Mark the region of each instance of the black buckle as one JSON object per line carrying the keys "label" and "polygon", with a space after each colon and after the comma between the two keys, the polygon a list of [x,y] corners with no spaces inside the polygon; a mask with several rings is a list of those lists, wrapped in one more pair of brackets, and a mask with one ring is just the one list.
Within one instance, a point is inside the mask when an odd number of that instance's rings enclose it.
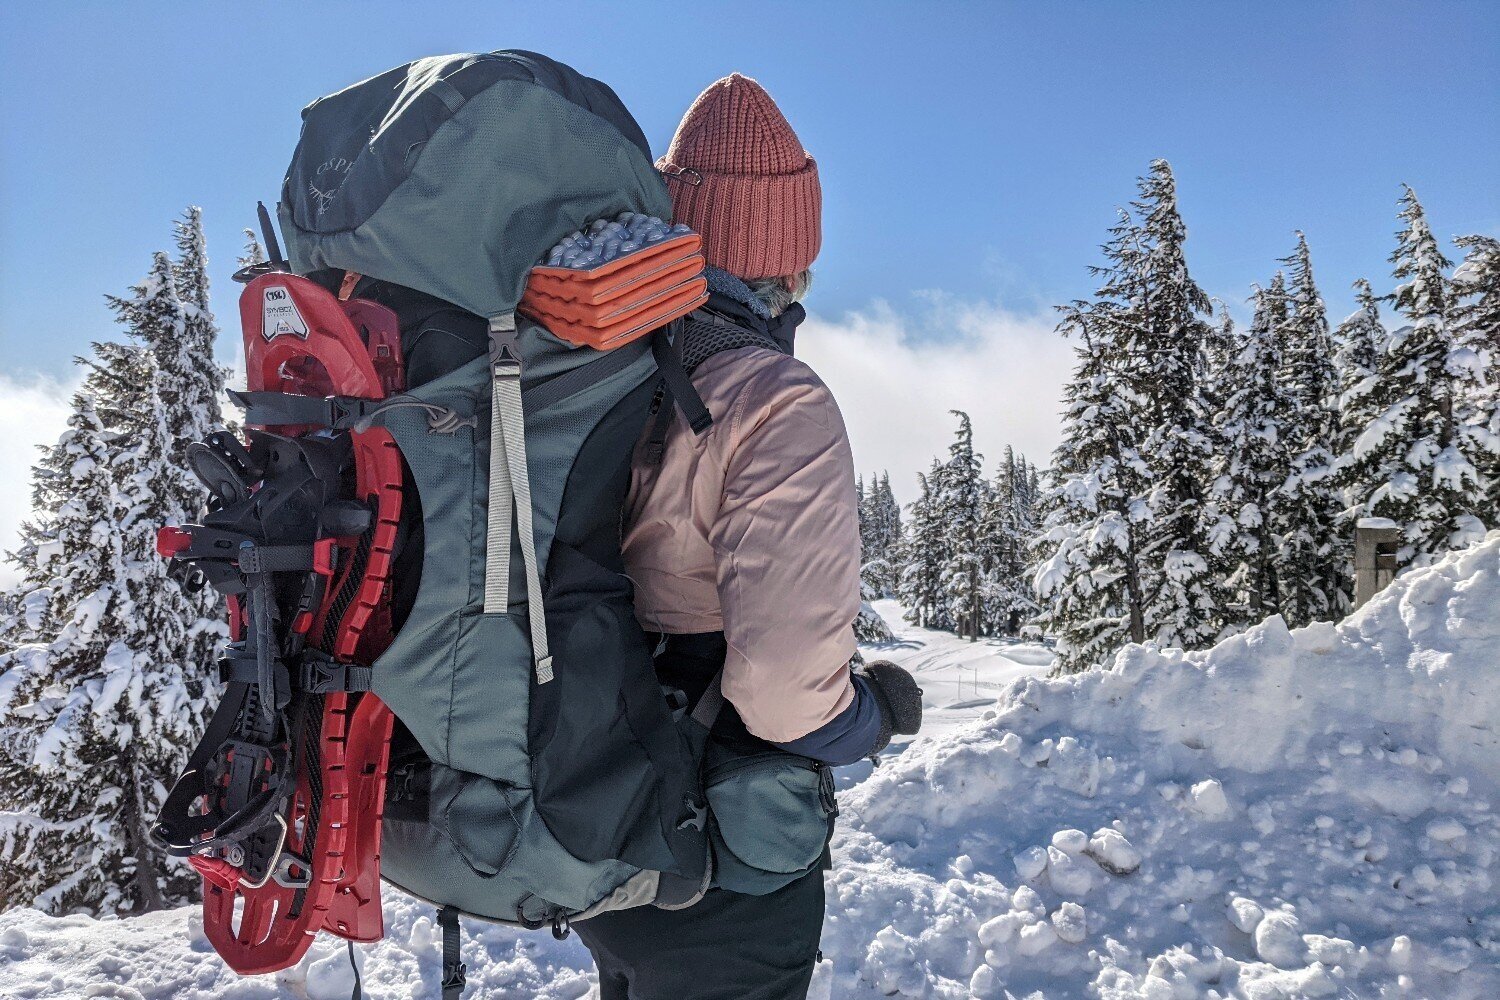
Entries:
{"label": "black buckle", "polygon": [[456,989],[462,990],[466,984],[466,964],[461,962],[444,965],[441,989],[445,990]]}
{"label": "black buckle", "polygon": [[368,666],[342,663],[308,652],[303,655],[298,676],[298,682],[300,689],[312,694],[324,694],[367,691],[371,689],[372,671]]}

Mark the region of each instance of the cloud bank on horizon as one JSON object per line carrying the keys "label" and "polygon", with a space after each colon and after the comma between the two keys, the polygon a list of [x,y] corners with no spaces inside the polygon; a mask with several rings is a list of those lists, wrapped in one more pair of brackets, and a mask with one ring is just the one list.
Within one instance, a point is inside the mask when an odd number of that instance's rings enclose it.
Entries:
{"label": "cloud bank on horizon", "polygon": [[[798,352],[831,386],[848,425],[858,470],[864,476],[889,470],[894,491],[903,504],[915,498],[918,472],[926,470],[932,458],[945,456],[956,424],[948,411],[961,408],[973,417],[977,447],[993,468],[1008,443],[1038,465],[1046,466],[1060,435],[1060,394],[1071,367],[1070,346],[1055,333],[1049,316],[1016,314],[989,303],[959,302],[939,293],[927,293],[918,312],[898,311],[885,301],[836,318],[816,315],[816,295],[798,338]],[[31,512],[30,471],[40,445],[52,444],[65,428],[74,386],[49,379],[0,373],[0,425],[8,429],[0,444],[0,553],[16,547],[20,524]],[[18,576],[9,562],[0,562],[0,588],[15,584]]]}
{"label": "cloud bank on horizon", "polygon": [[899,312],[885,302],[833,319],[818,316],[813,298],[809,319],[798,333],[797,351],[831,387],[848,425],[858,472],[865,476],[889,470],[894,492],[903,504],[916,498],[918,472],[925,472],[934,457],[945,458],[957,424],[949,410],[964,410],[973,420],[976,447],[992,471],[1007,444],[1045,468],[1061,436],[1061,395],[1073,364],[1071,345],[1054,331],[1055,320],[1048,315],[1016,313],[990,303],[961,302],[939,293],[928,293],[921,313]]}

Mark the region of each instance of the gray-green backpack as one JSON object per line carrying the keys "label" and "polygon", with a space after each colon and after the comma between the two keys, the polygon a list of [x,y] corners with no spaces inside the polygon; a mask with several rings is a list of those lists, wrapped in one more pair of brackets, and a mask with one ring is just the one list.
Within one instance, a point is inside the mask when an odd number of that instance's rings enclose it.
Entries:
{"label": "gray-green backpack", "polygon": [[[638,126],[609,88],[535,53],[508,51],[421,59],[310,104],[278,212],[294,272],[355,274],[374,299],[407,288],[420,303],[444,303],[486,321],[486,344],[457,336],[457,358],[434,368],[435,376],[353,419],[390,431],[409,470],[406,550],[421,552],[395,574],[421,583],[399,604],[394,642],[372,665],[372,690],[396,713],[380,862],[382,876],[411,894],[444,907],[445,927],[460,913],[565,933],[568,920],[626,906],[689,906],[707,889],[710,868],[699,766],[706,729],[664,699],[620,563],[620,520],[633,446],[653,408],[663,406],[665,380],[699,431],[709,423],[660,334],[606,352],[570,345],[515,312],[530,270],[566,234],[627,211],[667,218],[671,205]],[[415,322],[406,299],[396,307],[405,333]],[[462,975],[454,953],[444,974],[450,988]]]}

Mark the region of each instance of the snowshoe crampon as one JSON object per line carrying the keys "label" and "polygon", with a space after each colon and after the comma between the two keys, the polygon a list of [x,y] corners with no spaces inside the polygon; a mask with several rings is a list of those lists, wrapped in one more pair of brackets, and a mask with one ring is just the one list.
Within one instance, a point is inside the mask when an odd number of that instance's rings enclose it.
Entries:
{"label": "snowshoe crampon", "polygon": [[392,640],[389,581],[402,504],[403,463],[390,434],[359,419],[404,386],[396,313],[367,300],[342,300],[311,280],[262,265],[252,269],[240,302],[248,376],[248,443],[222,432],[190,447],[189,462],[212,496],[202,523],[160,530],[158,549],[191,585],[212,585],[227,597],[231,639],[219,667],[226,694],[166,802],[153,833],[172,855],[183,857],[203,876],[205,934],[230,967],[243,974],[276,971],[298,962],[320,928],[353,941],[376,941],[382,934],[379,882],[380,825],[393,715],[370,690],[370,665]]}

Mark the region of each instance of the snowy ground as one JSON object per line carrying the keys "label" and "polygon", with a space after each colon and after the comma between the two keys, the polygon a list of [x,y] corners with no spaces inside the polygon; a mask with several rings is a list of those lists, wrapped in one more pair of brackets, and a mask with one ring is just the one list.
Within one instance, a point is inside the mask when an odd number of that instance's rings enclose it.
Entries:
{"label": "snowy ground", "polygon": [[[844,784],[824,946],[814,997],[1018,998],[1131,1000],[1407,997],[1479,1000],[1500,997],[1500,820],[1500,532],[1481,546],[1400,580],[1352,620],[1290,632],[1276,619],[1203,655],[1127,649],[1111,670],[1062,681],[1045,681],[1046,650],[1022,644],[975,644],[904,626],[886,604],[898,641],[866,652],[906,663],[923,679],[932,728],[875,772],[851,769]],[[352,982],[343,949],[323,938],[303,965],[277,976],[242,980],[223,970],[186,910],[129,920],[54,919],[16,910],[0,916],[0,997],[345,998]],[[575,942],[480,927],[464,944],[473,998],[582,998],[591,992],[587,956]],[[362,951],[366,995],[383,998],[436,996],[437,940],[429,908],[396,897],[387,900],[387,939]]]}

